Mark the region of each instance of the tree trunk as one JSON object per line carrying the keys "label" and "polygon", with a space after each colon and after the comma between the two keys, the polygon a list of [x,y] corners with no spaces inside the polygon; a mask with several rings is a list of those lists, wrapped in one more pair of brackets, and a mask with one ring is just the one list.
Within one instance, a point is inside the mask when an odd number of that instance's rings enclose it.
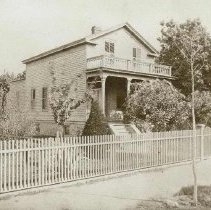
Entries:
{"label": "tree trunk", "polygon": [[191,68],[192,90],[192,110],[192,130],[193,128],[192,137],[192,168],[194,181],[194,185],[193,200],[194,204],[197,205],[197,180],[196,163],[196,130],[195,113],[195,101],[194,90],[195,92],[194,86],[195,82],[194,81],[194,74],[193,63],[191,63]]}
{"label": "tree trunk", "polygon": [[64,130],[64,125],[57,125],[59,126],[57,132],[56,137],[61,138],[65,137],[64,136],[64,132],[65,128]]}

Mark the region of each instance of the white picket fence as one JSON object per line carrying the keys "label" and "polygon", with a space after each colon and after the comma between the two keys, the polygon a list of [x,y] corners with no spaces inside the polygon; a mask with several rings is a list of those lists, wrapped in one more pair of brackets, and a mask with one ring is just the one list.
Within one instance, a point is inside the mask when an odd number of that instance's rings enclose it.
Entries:
{"label": "white picket fence", "polygon": [[[192,131],[179,131],[152,133],[145,133],[140,135],[128,136],[114,136],[112,135],[98,136],[59,138],[12,140],[8,140],[0,141],[0,194],[13,191],[35,187],[43,186],[83,179],[110,174],[133,170],[139,170],[143,168],[156,167],[168,164],[173,164],[191,160],[191,155]],[[205,129],[202,134],[200,130],[197,133],[197,157],[202,159],[211,156],[211,129]]]}

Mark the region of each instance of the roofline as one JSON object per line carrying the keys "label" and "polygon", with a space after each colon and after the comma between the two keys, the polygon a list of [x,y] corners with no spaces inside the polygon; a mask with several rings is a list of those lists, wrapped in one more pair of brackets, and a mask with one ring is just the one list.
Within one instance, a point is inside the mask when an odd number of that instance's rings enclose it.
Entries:
{"label": "roofline", "polygon": [[96,43],[92,42],[92,40],[110,33],[121,28],[125,28],[132,34],[148,48],[154,55],[155,56],[156,56],[160,53],[144,38],[142,37],[140,33],[133,28],[130,24],[126,22],[127,23],[120,24],[107,30],[105,30],[96,34],[87,36],[87,37],[80,39],[79,39],[75,41],[61,46],[44,52],[35,56],[29,58],[22,61],[22,63],[27,64],[29,63],[43,58],[68,49],[81,45],[86,44],[96,45]]}
{"label": "roofline", "polygon": [[75,47],[79,46],[80,45],[87,44],[96,45],[95,43],[88,41],[84,38],[80,39],[75,41],[61,46],[44,52],[35,56],[29,58],[22,61],[22,63],[26,64],[43,58],[54,54],[59,52],[62,51]]}
{"label": "roofline", "polygon": [[92,40],[100,37],[110,33],[114,31],[124,27],[131,33],[139,40],[149,49],[150,49],[152,53],[157,54],[159,54],[158,50],[153,47],[140,33],[133,28],[130,24],[126,22],[127,23],[123,23],[109,29],[98,33],[95,35],[91,35],[87,37],[87,39]]}

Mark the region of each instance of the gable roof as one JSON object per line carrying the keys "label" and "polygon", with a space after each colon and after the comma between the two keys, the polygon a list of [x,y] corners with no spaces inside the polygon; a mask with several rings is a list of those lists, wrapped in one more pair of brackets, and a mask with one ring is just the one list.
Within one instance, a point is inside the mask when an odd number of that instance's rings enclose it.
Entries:
{"label": "gable roof", "polygon": [[143,36],[137,31],[128,23],[126,22],[127,23],[120,24],[111,28],[107,30],[104,30],[96,34],[92,35],[86,37],[87,40],[93,41],[95,39],[108,34],[113,32],[122,28],[124,28],[129,32],[142,43],[150,50],[152,54],[156,54],[155,55],[159,53]]}
{"label": "gable roof", "polygon": [[124,28],[129,32],[137,39],[142,43],[144,44],[146,48],[150,50],[151,54],[152,55],[156,56],[159,52],[145,39],[141,35],[141,34],[134,29],[129,23],[123,23],[106,30],[101,31],[96,34],[92,34],[84,38],[80,39],[77,40],[53,49],[51,50],[49,50],[37,55],[24,60],[22,62],[25,64],[35,61],[48,56],[59,52],[65,50],[81,45],[86,44],[97,45],[94,43],[94,39],[101,37],[113,32],[122,28]]}

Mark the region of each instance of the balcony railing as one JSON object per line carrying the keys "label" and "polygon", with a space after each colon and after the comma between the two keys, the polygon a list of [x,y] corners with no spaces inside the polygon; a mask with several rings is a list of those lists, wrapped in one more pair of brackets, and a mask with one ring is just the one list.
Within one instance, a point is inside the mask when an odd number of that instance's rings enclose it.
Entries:
{"label": "balcony railing", "polygon": [[171,67],[169,66],[161,65],[148,62],[137,61],[133,60],[135,61],[125,59],[102,55],[102,56],[93,57],[88,59],[87,60],[87,69],[93,69],[102,67],[120,70],[125,70],[129,71],[134,72],[149,74],[167,76],[171,76]]}

